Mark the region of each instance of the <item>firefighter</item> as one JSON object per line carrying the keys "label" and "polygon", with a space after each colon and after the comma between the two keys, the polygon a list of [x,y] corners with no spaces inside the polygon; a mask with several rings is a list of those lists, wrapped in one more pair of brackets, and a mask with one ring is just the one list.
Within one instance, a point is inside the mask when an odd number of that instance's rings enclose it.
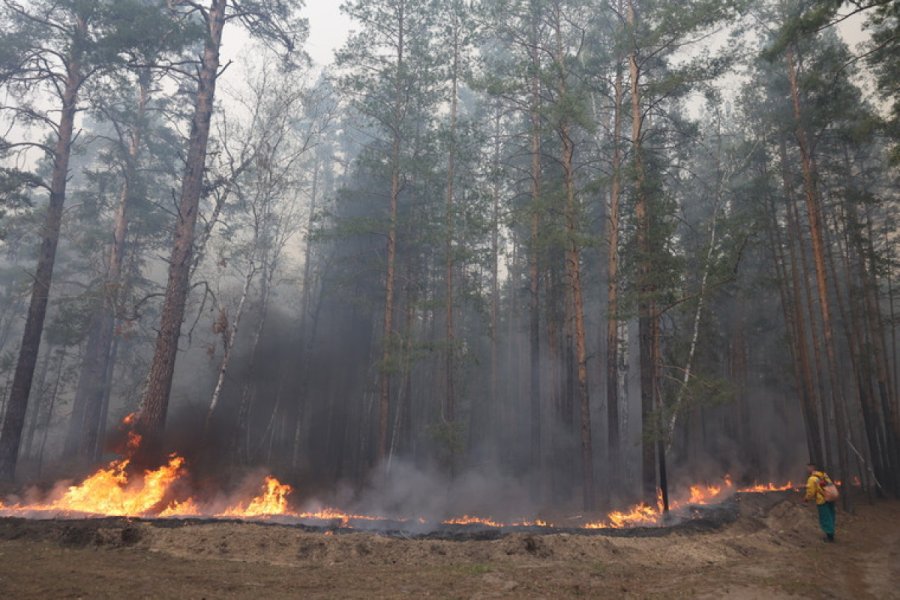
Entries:
{"label": "firefighter", "polygon": [[817,506],[820,526],[825,535],[825,542],[835,542],[836,511],[835,501],[837,494],[837,489],[830,477],[823,471],[819,470],[814,463],[809,463],[807,467],[808,477],[804,502],[815,500]]}

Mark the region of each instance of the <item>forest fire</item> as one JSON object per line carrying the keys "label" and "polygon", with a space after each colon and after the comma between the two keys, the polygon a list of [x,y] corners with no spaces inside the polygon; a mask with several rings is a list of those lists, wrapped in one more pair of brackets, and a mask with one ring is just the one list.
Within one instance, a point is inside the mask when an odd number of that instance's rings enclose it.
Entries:
{"label": "forest fire", "polygon": [[[108,516],[150,518],[198,518],[258,520],[279,516],[305,521],[338,522],[341,527],[351,528],[354,521],[390,521],[387,517],[350,513],[330,508],[304,512],[292,510],[288,501],[293,488],[271,476],[265,477],[259,493],[249,498],[236,500],[223,509],[216,509],[193,498],[174,499],[173,487],[186,473],[184,458],[173,454],[165,465],[136,477],[127,473],[129,458],[117,460],[85,479],[81,484],[69,486],[62,494],[49,500],[30,503],[0,504],[0,516],[38,518],[74,518]],[[721,484],[698,484],[689,487],[689,494],[682,500],[670,501],[670,511],[675,512],[690,506],[707,505],[722,502],[735,492],[758,493],[792,490],[792,484],[759,484],[737,489],[727,476]],[[625,510],[611,512],[602,520],[585,523],[580,527],[588,530],[662,526],[665,521],[661,498],[655,507],[642,503]],[[466,515],[441,521],[441,526],[477,526],[493,528],[516,527],[554,528],[554,523],[539,519],[506,522],[486,517]],[[428,520],[421,517],[417,519],[402,518],[393,520],[401,523],[416,522],[424,525]]]}
{"label": "forest fire", "polygon": [[107,467],[96,472],[79,485],[68,487],[62,496],[48,502],[32,504],[7,506],[0,502],[0,509],[5,513],[42,512],[66,514],[77,513],[88,515],[123,516],[141,516],[158,512],[160,504],[164,502],[171,486],[180,477],[185,459],[173,455],[166,464],[154,470],[145,472],[142,478],[138,481],[133,480],[126,471],[130,459],[115,460]]}
{"label": "forest fire", "polygon": [[[221,504],[205,503],[194,497],[179,497],[175,485],[187,475],[185,458],[173,453],[162,466],[136,474],[129,469],[131,458],[140,446],[142,436],[128,430],[125,456],[96,471],[79,484],[57,489],[46,498],[35,502],[0,503],[0,516],[14,516],[35,518],[73,518],[106,516],[148,518],[200,518],[257,520],[272,517],[287,517],[303,521],[337,522],[342,527],[351,527],[354,521],[410,523],[414,521],[421,525],[430,522],[424,518],[398,518],[349,513],[328,507],[313,511],[297,511],[291,508],[289,501],[293,488],[272,476],[266,476],[257,494],[230,500],[223,508]],[[736,492],[757,493],[785,491],[794,488],[791,482],[784,484],[767,483],[738,488],[727,474],[720,483],[690,485],[686,495],[670,499],[670,513],[690,507],[720,503]],[[664,512],[661,491],[655,507],[641,502],[625,510],[611,511],[605,519],[581,524],[584,529],[655,527],[664,525]],[[523,520],[507,522],[487,517],[465,515],[440,521],[441,526],[522,527],[552,528],[555,524],[542,520]],[[123,419],[123,425],[130,427],[134,421],[133,414]]]}

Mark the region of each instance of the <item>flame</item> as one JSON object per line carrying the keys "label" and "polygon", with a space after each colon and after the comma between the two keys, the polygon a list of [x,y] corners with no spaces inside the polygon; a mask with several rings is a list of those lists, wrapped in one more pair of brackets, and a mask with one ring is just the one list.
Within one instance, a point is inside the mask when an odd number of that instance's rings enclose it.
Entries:
{"label": "flame", "polygon": [[656,525],[660,518],[660,511],[656,508],[643,503],[636,505],[627,511],[613,511],[608,514],[606,520],[584,524],[584,528],[589,529],[619,528]]}
{"label": "flame", "polygon": [[[135,477],[128,469],[132,457],[141,445],[142,437],[130,428],[127,433],[126,456],[111,462],[88,477],[79,484],[69,486],[61,496],[52,501],[31,505],[0,506],[6,512],[38,511],[126,517],[151,515],[167,508],[165,504],[173,484],[184,474],[184,458],[174,454],[170,456],[167,463],[155,469],[147,470]],[[136,421],[137,413],[132,413],[123,418],[122,425],[131,428]]]}
{"label": "flame", "polygon": [[187,517],[200,516],[204,513],[201,509],[191,497],[183,501],[175,501],[157,515],[164,518],[171,517]]}
{"label": "flame", "polygon": [[263,493],[255,497],[245,506],[240,505],[227,509],[223,512],[216,515],[222,517],[253,517],[283,515],[289,514],[287,500],[287,496],[293,491],[290,485],[280,483],[275,477],[267,476],[265,479]]}
{"label": "flame", "polygon": [[63,495],[57,499],[43,504],[2,506],[4,510],[17,512],[26,510],[113,516],[142,516],[155,513],[166,498],[172,485],[182,474],[184,462],[183,458],[173,455],[166,464],[154,470],[148,470],[136,479],[132,479],[127,472],[129,459],[114,461],[106,468],[99,470],[78,485],[69,486]]}
{"label": "flame", "polygon": [[138,449],[142,441],[142,436],[132,431],[128,431],[128,440],[126,446],[129,456],[133,455]]}
{"label": "flame", "polygon": [[762,493],[769,492],[786,491],[794,489],[794,484],[789,480],[786,484],[780,485],[772,483],[760,484],[755,484],[751,486],[739,489],[738,491],[744,493]]}
{"label": "flame", "polygon": [[465,516],[450,519],[443,521],[443,524],[450,525],[482,525],[490,527],[503,527],[503,524],[488,518],[483,518],[466,515]]}
{"label": "flame", "polygon": [[[148,470],[136,476],[128,469],[132,455],[139,449],[142,439],[135,431],[129,429],[125,457],[110,463],[77,485],[71,485],[55,499],[35,504],[6,504],[0,499],[0,515],[20,515],[25,512],[51,512],[57,515],[85,515],[135,517],[178,517],[199,516],[254,519],[282,516],[308,520],[338,521],[342,527],[351,527],[352,521],[388,521],[387,517],[349,513],[332,508],[303,512],[292,511],[287,500],[294,489],[271,476],[265,477],[258,496],[237,502],[220,512],[191,498],[174,499],[173,486],[185,473],[185,459],[175,454],[170,456],[167,463],[154,470]],[[731,476],[726,474],[720,483],[700,483],[689,486],[686,494],[670,496],[669,510],[676,511],[690,505],[703,505],[719,502],[735,491],[746,493],[778,492],[794,489],[792,481],[785,484],[765,483],[736,489]],[[663,508],[662,491],[658,490],[656,507],[641,502],[625,510],[609,512],[605,519],[581,525],[587,529],[659,526],[662,522]],[[552,523],[538,519],[505,523],[489,517],[465,515],[444,520],[443,525],[479,525],[496,528],[514,526],[553,527]],[[138,416],[133,413],[124,418],[123,424],[131,429]],[[420,525],[427,522],[422,516],[415,519]],[[395,519],[405,523],[414,519]]]}
{"label": "flame", "polygon": [[688,504],[703,505],[720,500],[723,492],[731,491],[732,485],[730,480],[726,477],[723,481],[722,485],[696,485],[690,486],[690,496],[687,501]]}

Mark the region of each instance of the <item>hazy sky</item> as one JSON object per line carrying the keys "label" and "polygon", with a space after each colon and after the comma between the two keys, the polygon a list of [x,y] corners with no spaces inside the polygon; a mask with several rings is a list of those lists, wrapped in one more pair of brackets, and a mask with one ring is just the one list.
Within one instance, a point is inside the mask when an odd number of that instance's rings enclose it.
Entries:
{"label": "hazy sky", "polygon": [[[339,10],[341,2],[335,0],[307,0],[305,8],[301,11],[301,15],[309,20],[309,35],[303,47],[320,68],[333,62],[333,52],[345,42],[351,26],[351,20]],[[249,36],[243,28],[232,23],[224,31],[222,50],[223,62],[230,60],[238,61],[246,58],[245,53],[249,51],[251,46]]]}
{"label": "hazy sky", "polygon": [[[306,0],[306,6],[301,13],[309,20],[310,34],[305,46],[306,50],[319,68],[332,63],[334,51],[344,43],[353,22],[339,10],[343,0]],[[866,16],[861,14],[843,22],[837,27],[852,49],[867,36],[861,29]],[[228,59],[238,57],[247,44],[247,34],[235,26],[226,31],[223,53]]]}
{"label": "hazy sky", "polygon": [[319,66],[324,66],[332,61],[334,50],[341,46],[346,39],[351,23],[350,18],[339,11],[340,2],[333,0],[307,0],[307,4],[304,14],[309,20],[310,26],[310,35],[306,47],[308,53]]}

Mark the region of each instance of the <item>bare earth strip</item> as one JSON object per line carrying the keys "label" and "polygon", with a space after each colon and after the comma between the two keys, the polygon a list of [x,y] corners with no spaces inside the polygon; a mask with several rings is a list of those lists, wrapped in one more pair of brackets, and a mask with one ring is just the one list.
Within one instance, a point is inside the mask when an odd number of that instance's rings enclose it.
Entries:
{"label": "bare earth strip", "polygon": [[741,518],[718,531],[681,533],[652,538],[516,534],[489,541],[406,540],[365,533],[338,535],[305,532],[297,528],[236,523],[195,524],[178,527],[160,527],[150,523],[0,521],[0,598],[32,599],[57,598],[403,598],[549,598],[572,597],[605,598],[900,598],[900,501],[859,506],[855,515],[839,514],[838,544],[821,542],[813,508],[785,495],[766,498],[761,495],[741,498]]}

